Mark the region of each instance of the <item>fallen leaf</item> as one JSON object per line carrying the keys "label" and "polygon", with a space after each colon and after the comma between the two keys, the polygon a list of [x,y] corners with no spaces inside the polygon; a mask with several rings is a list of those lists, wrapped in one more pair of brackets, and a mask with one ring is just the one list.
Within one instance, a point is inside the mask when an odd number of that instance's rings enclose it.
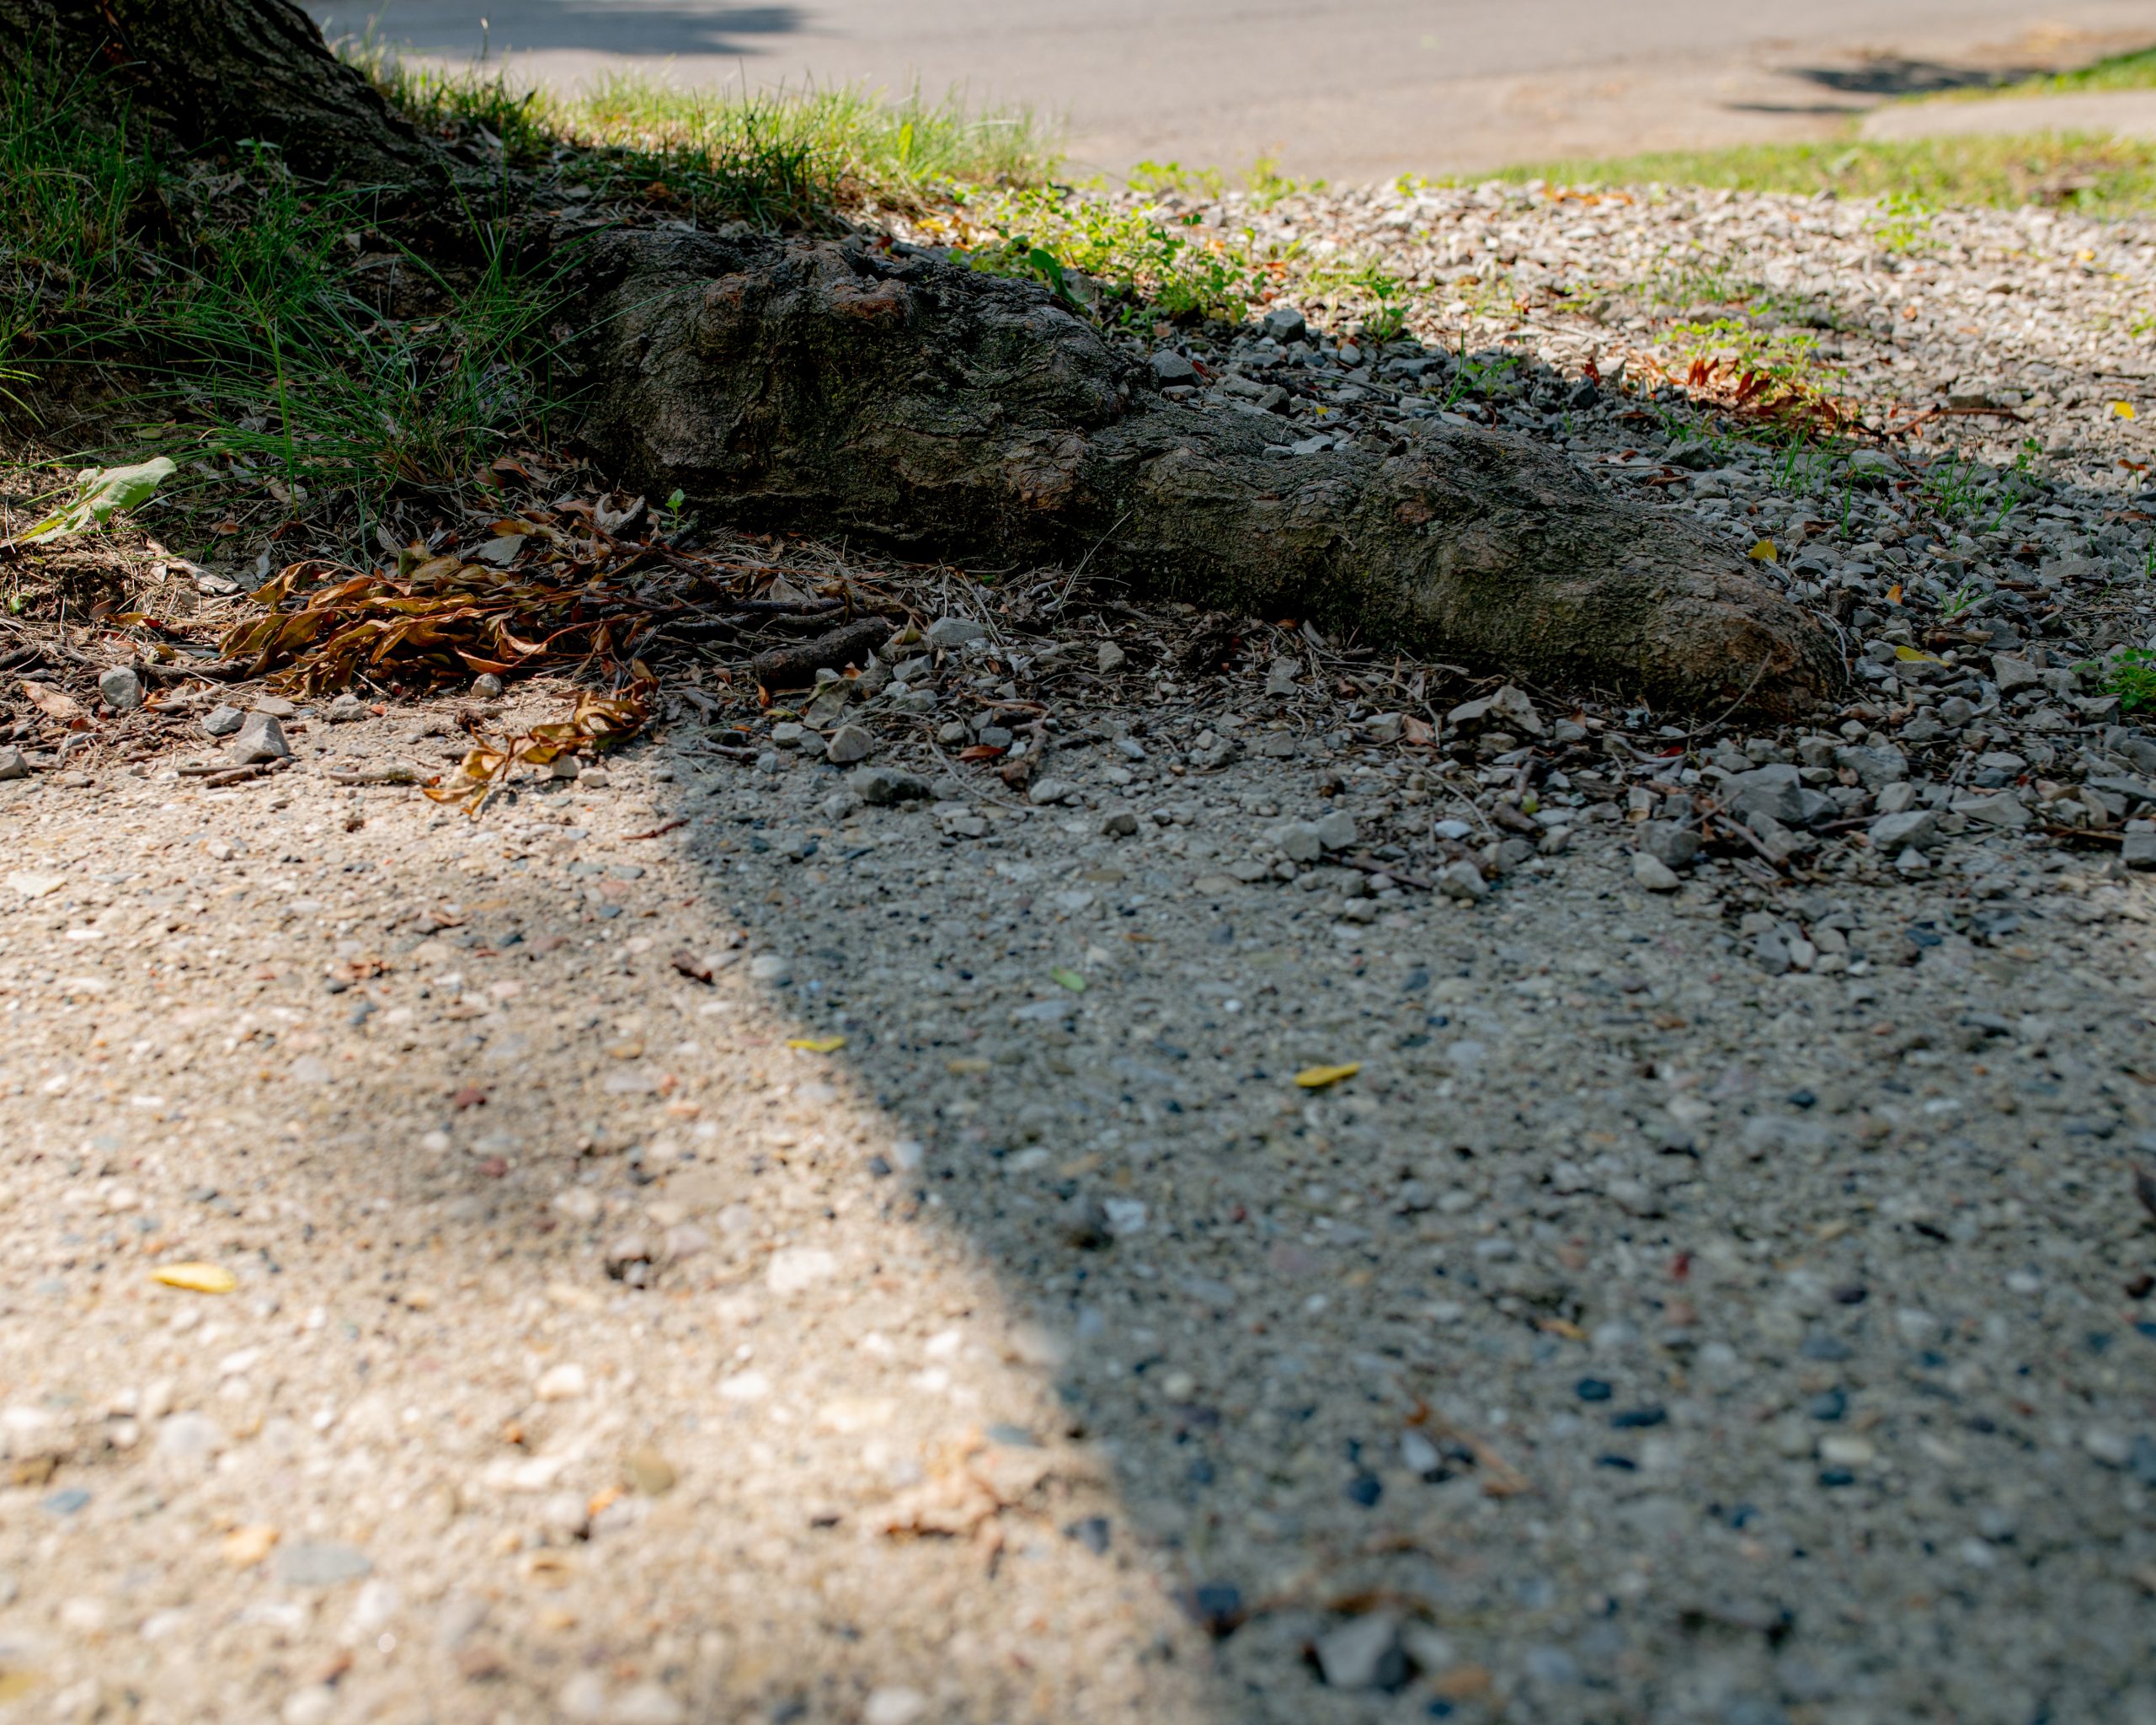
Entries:
{"label": "fallen leaf", "polygon": [[164,1285],[206,1294],[225,1294],[235,1290],[238,1280],[232,1271],[221,1265],[200,1262],[187,1262],[161,1266],[153,1271],[153,1279]]}
{"label": "fallen leaf", "polygon": [[1890,586],[1886,595],[1887,601],[1892,605],[1898,606],[1903,603],[1903,589],[1901,584],[1897,583]]}
{"label": "fallen leaf", "polygon": [[238,1528],[225,1537],[221,1548],[222,1558],[227,1564],[237,1569],[246,1569],[263,1561],[280,1540],[279,1529],[265,1525],[251,1525]]}
{"label": "fallen leaf", "polygon": [[1896,649],[1896,659],[1902,662],[1917,662],[1930,664],[1941,664],[1945,662],[1936,656],[1913,647],[1906,645],[1897,645]]}
{"label": "fallen leaf", "polygon": [[1050,979],[1065,989],[1075,993],[1083,993],[1089,985],[1083,975],[1067,967],[1054,967],[1050,971]]}
{"label": "fallen leaf", "polygon": [[467,1087],[455,1092],[451,1099],[453,1106],[461,1111],[486,1103],[488,1097],[487,1092],[477,1087]]}
{"label": "fallen leaf", "polygon": [[1318,1065],[1306,1068],[1296,1073],[1294,1082],[1299,1087],[1313,1090],[1326,1088],[1356,1075],[1361,1069],[1361,1062],[1352,1062],[1340,1065]]}
{"label": "fallen leaf", "polygon": [[2121,400],[2111,402],[2110,409],[2113,416],[2122,419],[2132,420],[2137,418],[2136,408],[2131,402]]}
{"label": "fallen leaf", "polygon": [[1749,559],[1771,563],[1778,562],[1779,553],[1775,543],[1770,539],[1763,537],[1753,544],[1748,553]]}
{"label": "fallen leaf", "polygon": [[785,1044],[787,1048],[818,1054],[826,1054],[836,1051],[846,1044],[847,1039],[843,1034],[825,1037],[788,1039]]}
{"label": "fallen leaf", "polygon": [[41,684],[24,682],[22,686],[25,696],[39,710],[56,721],[66,722],[84,716],[82,707],[62,691]]}
{"label": "fallen leaf", "polygon": [[162,483],[177,470],[173,460],[160,457],[135,466],[83,470],[77,475],[74,494],[68,502],[25,531],[17,542],[33,543],[82,532],[106,522],[117,510],[134,509],[149,499]]}

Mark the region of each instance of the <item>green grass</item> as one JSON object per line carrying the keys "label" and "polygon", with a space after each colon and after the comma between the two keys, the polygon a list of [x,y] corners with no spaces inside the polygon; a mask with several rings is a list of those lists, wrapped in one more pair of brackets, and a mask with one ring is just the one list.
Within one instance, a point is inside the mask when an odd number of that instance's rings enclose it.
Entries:
{"label": "green grass", "polygon": [[1909,99],[1919,101],[1954,101],[2156,88],[2156,45],[2102,58],[2085,67],[2053,74],[2039,75],[1988,88],[1970,88]]}
{"label": "green grass", "polygon": [[770,227],[811,226],[871,206],[910,211],[946,195],[950,186],[1025,186],[1042,184],[1057,166],[1053,131],[1027,109],[976,111],[955,95],[934,102],[916,91],[893,99],[855,85],[739,93],[678,89],[647,77],[619,74],[575,97],[511,84],[502,73],[410,67],[363,43],[342,48],[398,108],[440,137],[499,147],[505,163],[524,169],[546,168],[600,195],[631,195],[670,205],[704,222],[744,220]]}
{"label": "green grass", "polygon": [[498,76],[437,74],[371,56],[368,71],[422,127],[496,156],[504,183],[462,211],[466,240],[453,266],[403,245],[345,193],[296,182],[273,152],[207,161],[164,158],[131,127],[92,122],[88,87],[72,72],[47,67],[0,91],[0,410],[35,426],[62,403],[86,403],[127,443],[77,451],[96,461],[172,454],[195,490],[214,489],[220,510],[278,520],[296,516],[359,550],[387,511],[431,496],[436,506],[473,482],[508,443],[545,440],[554,400],[546,325],[570,255],[557,252],[534,264],[518,236],[517,195],[524,184],[590,193],[597,208],[626,200],[710,222],[744,219],[770,227],[829,226],[839,214],[948,199],[955,184],[1029,184],[1053,163],[1043,134],[1028,115],[973,115],[955,103],[882,101],[851,89],[728,99],[620,79],[573,102],[516,88]]}
{"label": "green grass", "polygon": [[1827,191],[1853,197],[1895,196],[1907,200],[1904,209],[1954,205],[2016,206],[2036,201],[2099,216],[2120,216],[2156,209],[2156,142],[2047,133],[2031,136],[1956,136],[1920,140],[1751,145],[1714,151],[1663,152],[1610,159],[1572,159],[1517,165],[1495,176],[1516,184],[1540,180],[1555,184],[1678,185],[1806,194]]}
{"label": "green grass", "polygon": [[299,186],[269,152],[222,164],[164,160],[128,129],[88,123],[78,83],[56,75],[0,90],[0,361],[18,382],[13,404],[22,414],[32,398],[99,397],[108,419],[159,426],[130,447],[186,458],[199,478],[204,463],[288,509],[311,498],[364,520],[395,493],[461,484],[494,438],[532,423],[543,396],[544,344],[538,335],[558,257],[536,273],[516,265],[498,229],[477,211],[467,212],[476,261],[452,278],[417,255],[372,242],[406,280],[395,305],[385,291],[386,275],[355,270],[367,223],[340,195]]}

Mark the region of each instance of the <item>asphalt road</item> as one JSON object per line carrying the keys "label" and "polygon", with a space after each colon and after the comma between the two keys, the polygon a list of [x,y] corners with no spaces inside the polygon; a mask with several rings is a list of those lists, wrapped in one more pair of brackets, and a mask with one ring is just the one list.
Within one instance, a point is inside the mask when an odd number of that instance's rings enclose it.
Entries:
{"label": "asphalt road", "polygon": [[1524,158],[1817,136],[1895,94],[1969,82],[2000,69],[2046,67],[2156,40],[2156,0],[1101,0],[1079,6],[997,0],[802,0],[802,3],[733,4],[718,0],[310,0],[331,34],[366,31],[430,58],[504,60],[517,73],[570,85],[635,65],[689,85],[859,81],[1027,104],[1064,119],[1076,163],[1116,171],[1143,159],[1238,168],[1269,155],[1288,172],[1364,180],[1405,172],[1468,171]]}

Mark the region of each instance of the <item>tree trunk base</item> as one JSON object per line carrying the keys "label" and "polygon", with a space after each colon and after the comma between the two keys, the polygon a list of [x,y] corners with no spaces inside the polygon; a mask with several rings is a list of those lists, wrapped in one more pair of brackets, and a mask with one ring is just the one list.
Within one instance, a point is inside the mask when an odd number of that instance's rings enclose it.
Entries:
{"label": "tree trunk base", "polygon": [[188,150],[246,138],[277,148],[299,174],[355,190],[378,189],[401,200],[447,195],[461,176],[456,164],[387,105],[364,77],[329,54],[314,23],[292,0],[0,0],[0,75],[50,90],[54,98],[113,112],[124,99],[139,130]]}

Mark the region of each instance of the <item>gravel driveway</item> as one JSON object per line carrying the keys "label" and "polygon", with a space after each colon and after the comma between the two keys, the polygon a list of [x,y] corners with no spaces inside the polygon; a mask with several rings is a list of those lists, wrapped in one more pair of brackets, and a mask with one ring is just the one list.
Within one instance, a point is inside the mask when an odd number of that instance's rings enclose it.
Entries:
{"label": "gravel driveway", "polygon": [[[1265,217],[1424,274],[1508,280],[1508,310],[1389,360],[1292,332],[1178,346],[1194,399],[1313,435],[1402,438],[1429,412],[1496,419],[1774,551],[1766,569],[1846,628],[1857,676],[1846,708],[1785,732],[1686,726],[1576,692],[1466,684],[1289,626],[949,584],[931,626],[819,718],[712,723],[691,706],[599,770],[524,787],[474,820],[381,779],[461,753],[456,708],[238,702],[278,718],[292,766],[218,789],[179,771],[213,752],[199,702],[141,748],[34,756],[0,790],[0,1114],[8,1258],[0,1381],[0,1706],[63,1721],[1298,1721],[2011,1722],[2155,1719],[2156,1264],[2150,1233],[2156,742],[2101,668],[2149,637],[2148,233],[2035,216],[1948,215],[1896,250],[1873,211],[1748,197],[1568,206],[1496,191],[1288,204]],[[1764,442],[1700,437],[1646,368],[1674,338],[1642,283],[1665,241],[1688,269],[1726,261],[1834,290],[1851,395],[1933,427],[1807,475]],[[474,716],[510,731],[559,715],[566,691],[527,683]],[[956,753],[1023,746],[1040,764],[1015,786]],[[841,718],[873,743],[862,766],[825,758]],[[1550,286],[1631,282],[1584,317]]]}

